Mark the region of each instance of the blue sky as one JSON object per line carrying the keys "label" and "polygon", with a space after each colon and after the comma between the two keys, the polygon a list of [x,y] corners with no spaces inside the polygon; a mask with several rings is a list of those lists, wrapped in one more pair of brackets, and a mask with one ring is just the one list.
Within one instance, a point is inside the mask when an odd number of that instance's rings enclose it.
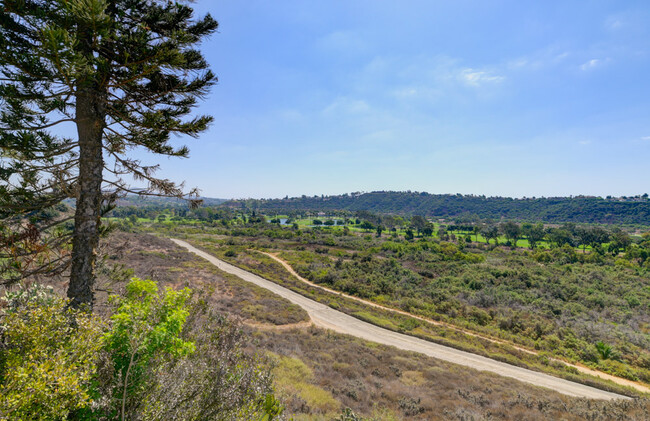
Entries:
{"label": "blue sky", "polygon": [[[163,159],[161,175],[199,187],[206,197],[262,198],[382,190],[403,190],[512,196],[601,195],[634,195],[649,191],[650,123],[650,2],[636,1],[370,1],[196,1],[197,13],[209,12],[220,22],[220,30],[201,47],[220,81],[198,111],[214,115],[216,123],[198,139],[179,139],[191,149],[189,160]],[[156,162],[160,158],[149,156],[145,161]]]}

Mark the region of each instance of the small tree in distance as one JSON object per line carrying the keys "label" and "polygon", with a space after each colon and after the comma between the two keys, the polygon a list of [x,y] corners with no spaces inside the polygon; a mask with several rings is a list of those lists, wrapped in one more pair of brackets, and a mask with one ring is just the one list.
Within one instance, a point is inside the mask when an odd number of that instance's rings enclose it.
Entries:
{"label": "small tree in distance", "polygon": [[[169,144],[171,134],[196,136],[206,129],[212,118],[208,116],[186,118],[216,80],[196,45],[217,29],[217,22],[210,15],[194,20],[188,2],[151,0],[6,0],[0,10],[0,70],[2,81],[0,88],[0,229],[3,251],[11,248],[31,231],[31,238],[45,237],[60,220],[44,219],[37,214],[68,198],[76,200],[71,260],[62,256],[51,262],[45,261],[43,267],[72,265],[68,293],[73,305],[92,305],[95,262],[103,213],[110,209],[117,196],[126,192],[153,195],[186,197],[181,185],[154,176],[158,165],[147,166],[128,156],[133,149],[143,149],[161,155],[187,157],[187,147],[175,148]],[[135,189],[129,187],[124,177],[145,183],[146,187]],[[24,247],[16,258],[40,251],[39,247]],[[25,274],[5,279],[10,283]],[[3,252],[0,261],[12,257]]]}
{"label": "small tree in distance", "polygon": [[489,245],[489,241],[493,239],[495,240],[495,244],[498,245],[498,241],[499,231],[498,227],[499,226],[491,224],[493,225],[488,225],[484,226],[481,230],[482,235],[485,237],[487,245],[488,243]]}
{"label": "small tree in distance", "polygon": [[543,224],[539,223],[538,224],[524,223],[521,227],[521,232],[528,239],[531,250],[536,248],[537,244],[544,239],[545,233]]}
{"label": "small tree in distance", "polygon": [[510,242],[513,249],[517,246],[517,242],[521,235],[521,228],[517,223],[510,221],[501,224],[500,229],[506,237]]}

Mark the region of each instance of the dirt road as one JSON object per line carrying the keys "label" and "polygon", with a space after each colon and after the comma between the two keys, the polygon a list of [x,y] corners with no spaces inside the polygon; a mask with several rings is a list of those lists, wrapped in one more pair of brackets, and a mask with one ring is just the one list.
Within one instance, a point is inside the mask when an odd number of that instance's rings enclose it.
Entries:
{"label": "dirt road", "polygon": [[497,361],[488,358],[451,348],[381,328],[342,313],[265,279],[223,261],[194,247],[182,240],[172,239],[178,245],[209,261],[221,270],[239,277],[244,280],[264,288],[300,306],[307,311],[315,325],[378,343],[395,347],[401,349],[421,353],[432,357],[478,370],[491,372],[538,386],[547,388],[566,395],[580,397],[609,400],[614,399],[629,399],[627,397],[522,368]]}
{"label": "dirt road", "polygon": [[[396,309],[383,306],[376,303],[337,291],[328,288],[321,285],[315,284],[299,275],[288,263],[274,254],[256,250],[257,252],[268,256],[278,262],[291,274],[302,282],[311,286],[348,299],[363,303],[367,305],[387,311],[408,316],[434,325],[443,326],[447,328],[461,332],[466,335],[477,337],[496,343],[506,344],[518,350],[538,356],[538,352],[527,349],[502,340],[487,337],[483,335],[474,333],[458,327],[442,322],[429,319]],[[570,363],[554,358],[549,358],[549,360],[572,367],[581,372],[588,375],[602,378],[624,386],[633,388],[643,393],[650,393],[650,388],[647,387],[637,382],[618,377],[580,365]]]}

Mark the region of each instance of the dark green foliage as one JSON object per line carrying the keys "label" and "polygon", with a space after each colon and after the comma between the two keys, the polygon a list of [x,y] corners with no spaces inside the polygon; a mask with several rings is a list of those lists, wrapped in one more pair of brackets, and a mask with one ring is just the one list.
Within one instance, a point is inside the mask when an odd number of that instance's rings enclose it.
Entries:
{"label": "dark green foliage", "polygon": [[598,353],[600,357],[604,360],[612,359],[616,359],[617,355],[613,348],[610,346],[601,341],[599,341],[595,346]]}
{"label": "dark green foliage", "polygon": [[516,247],[517,241],[521,235],[521,229],[517,223],[509,221],[509,222],[502,223],[499,227],[500,231],[503,233],[513,247]]}
{"label": "dark green foliage", "polygon": [[494,240],[497,244],[498,242],[498,238],[499,234],[498,227],[495,225],[485,225],[481,230],[481,234],[486,238],[486,242],[489,244],[490,240]]}
{"label": "dark green foliage", "polygon": [[[550,198],[533,198],[517,199],[502,197],[490,197],[470,195],[435,195],[427,193],[409,192],[379,191],[369,193],[347,194],[336,196],[292,198],[254,201],[257,209],[281,212],[312,210],[327,212],[337,210],[358,211],[404,215],[420,215],[428,217],[456,218],[474,214],[482,219],[498,220],[502,218],[529,221],[542,221],[552,223],[574,222],[582,223],[629,224],[642,224],[647,225],[650,220],[650,202],[645,196],[626,199],[607,199],[581,196],[569,198],[564,197]],[[229,202],[229,206],[238,206],[238,202]]]}
{"label": "dark green foliage", "polygon": [[531,249],[535,249],[536,245],[540,242],[545,239],[545,235],[546,235],[543,224],[536,224],[524,223],[521,227],[521,231],[528,241]]}

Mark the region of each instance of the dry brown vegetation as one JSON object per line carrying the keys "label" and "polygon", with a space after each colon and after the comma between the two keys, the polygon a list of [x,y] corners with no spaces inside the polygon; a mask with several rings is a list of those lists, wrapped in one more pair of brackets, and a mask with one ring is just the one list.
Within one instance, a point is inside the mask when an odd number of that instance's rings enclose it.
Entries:
{"label": "dry brown vegetation", "polygon": [[[310,383],[328,392],[344,407],[350,407],[358,414],[384,419],[429,420],[486,420],[491,419],[544,420],[548,419],[565,420],[650,420],[650,402],[646,400],[609,402],[572,398],[493,374],[472,370],[422,355],[364,341],[314,327],[307,329],[284,332],[250,331],[259,341],[259,345],[276,355],[300,360],[313,375]],[[293,395],[285,397],[288,412],[298,419],[327,419],[319,408],[320,400],[313,407],[307,398]]]}
{"label": "dry brown vegetation", "polygon": [[[97,307],[101,308],[108,292],[118,292],[124,285],[132,270],[133,276],[155,280],[161,285],[175,288],[189,287],[198,293],[217,311],[226,312],[243,320],[258,324],[282,325],[303,322],[309,320],[307,313],[298,306],[294,305],[264,289],[247,283],[232,275],[223,272],[199,258],[175,245],[167,239],[145,234],[117,233],[107,243],[108,245],[104,251],[106,256],[103,274],[100,278],[98,287],[103,293],[98,294]],[[116,266],[124,268],[122,276],[109,276],[110,272],[114,273],[119,271],[109,269]]]}

